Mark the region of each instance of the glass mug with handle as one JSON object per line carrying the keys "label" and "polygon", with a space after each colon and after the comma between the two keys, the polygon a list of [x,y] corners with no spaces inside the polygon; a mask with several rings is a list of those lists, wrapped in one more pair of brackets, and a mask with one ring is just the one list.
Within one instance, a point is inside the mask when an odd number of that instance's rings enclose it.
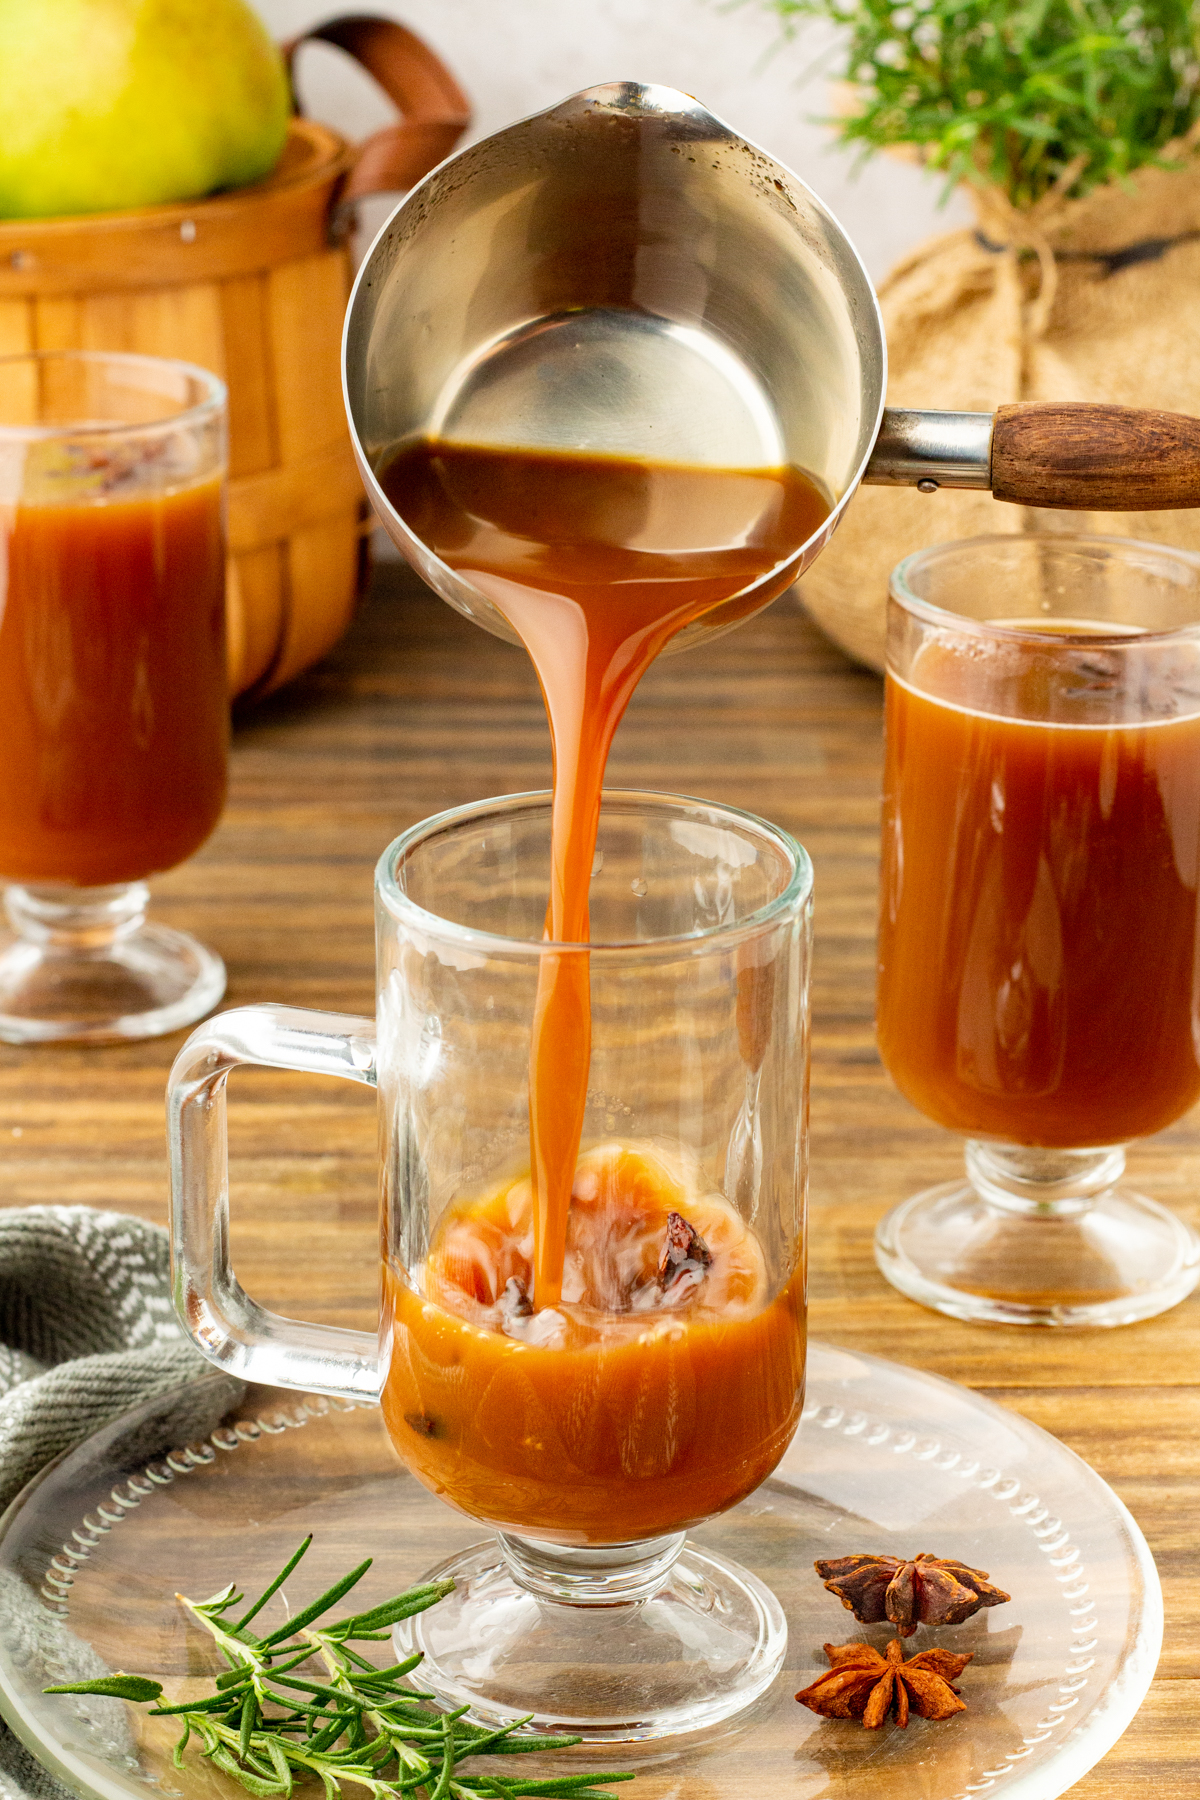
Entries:
{"label": "glass mug with handle", "polygon": [[[376,869],[377,1021],[260,1005],[220,1014],[193,1033],[173,1068],[169,1094],[176,1302],[185,1328],[212,1362],[252,1380],[381,1403],[391,1441],[415,1477],[498,1535],[441,1565],[455,1593],[400,1629],[402,1650],[423,1650],[422,1684],[485,1721],[526,1716],[606,1742],[691,1730],[741,1711],[771,1682],[787,1637],[777,1600],[747,1569],[685,1542],[685,1531],[735,1504],[771,1473],[794,1433],[802,1408],[805,1338],[805,1218],[811,865],[787,834],[741,812],[662,795],[612,791],[604,797],[591,899],[592,942],[568,947],[543,940],[551,817],[548,794],[490,800],[424,821],[389,846]],[[380,1336],[280,1319],[246,1297],[228,1263],[224,1084],[239,1064],[322,1072],[378,1086],[381,1118],[382,1302]],[[571,1197],[560,1303],[535,1306],[528,1105],[529,1044],[541,961],[586,958],[592,999],[592,1050],[584,1134]]]}

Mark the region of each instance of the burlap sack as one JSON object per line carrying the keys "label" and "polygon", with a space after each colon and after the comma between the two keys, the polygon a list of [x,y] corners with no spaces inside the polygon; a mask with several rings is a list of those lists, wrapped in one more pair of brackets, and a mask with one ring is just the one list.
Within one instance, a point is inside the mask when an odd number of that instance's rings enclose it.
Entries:
{"label": "burlap sack", "polygon": [[[1018,213],[997,190],[972,191],[979,224],[924,243],[893,270],[879,289],[889,349],[889,406],[986,411],[1019,399],[1112,402],[1200,414],[1200,154],[1191,147],[1184,170],[1143,169],[1126,186],[1108,185],[1072,202],[1050,193],[1030,211]],[[1104,514],[1018,508],[981,493],[942,490],[936,494],[862,486],[833,539],[800,584],[801,600],[823,629],[851,655],[877,668],[882,666],[887,577],[899,558],[927,545],[989,532],[1084,531],[1148,538],[1200,552],[1200,510]]]}

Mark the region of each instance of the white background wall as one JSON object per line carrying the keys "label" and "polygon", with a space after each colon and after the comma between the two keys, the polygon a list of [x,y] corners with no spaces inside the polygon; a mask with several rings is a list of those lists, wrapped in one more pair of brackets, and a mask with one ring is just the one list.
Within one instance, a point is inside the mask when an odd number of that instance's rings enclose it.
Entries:
{"label": "white background wall", "polygon": [[[683,88],[798,173],[834,210],[878,280],[901,252],[932,233],[966,221],[969,212],[959,196],[939,209],[940,182],[891,157],[876,157],[855,175],[851,156],[833,147],[829,130],[811,121],[830,110],[829,81],[823,74],[833,46],[826,28],[809,26],[797,40],[783,44],[778,20],[756,0],[340,0],[254,0],[272,32],[283,39],[339,11],[390,13],[424,37],[443,57],[473,100],[477,137],[597,82],[631,78]],[[363,136],[392,116],[376,90],[339,53],[318,45],[303,52],[299,78],[309,111],[353,137]]]}

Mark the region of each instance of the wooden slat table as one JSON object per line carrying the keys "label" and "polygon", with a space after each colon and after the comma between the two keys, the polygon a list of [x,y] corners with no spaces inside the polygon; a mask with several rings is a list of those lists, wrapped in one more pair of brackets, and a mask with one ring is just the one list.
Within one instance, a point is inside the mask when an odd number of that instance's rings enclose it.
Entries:
{"label": "wooden slat table", "polygon": [[[672,789],[746,807],[786,826],[808,846],[816,871],[812,1156],[812,1330],[823,1338],[927,1369],[981,1389],[1057,1434],[1109,1480],[1139,1520],[1159,1564],[1167,1603],[1167,1639],[1155,1683],[1137,1719],[1105,1761],[1074,1790],[1080,1800],[1134,1800],[1152,1780],[1157,1800],[1196,1800],[1200,1774],[1200,1294],[1159,1320],[1109,1333],[1072,1334],[971,1327],[926,1312],[895,1294],[875,1271],[870,1242],[877,1217],[904,1194],[961,1168],[960,1145],[914,1112],[892,1088],[875,1051],[872,1022],[881,684],[825,644],[788,598],[731,636],[652,669],[619,732],[610,772],[613,784]],[[194,861],[155,884],[156,916],[195,931],[226,957],[231,1004],[263,999],[363,1013],[373,1010],[372,871],[379,852],[399,830],[446,805],[548,784],[549,745],[537,686],[524,654],[477,631],[394,566],[378,570],[369,601],[342,647],[318,670],[237,721],[229,807],[212,841]],[[236,1082],[231,1109],[235,1262],[249,1291],[281,1312],[363,1326],[373,1322],[376,1285],[375,1152],[372,1096],[345,1083],[258,1073]],[[166,1218],[162,1094],[177,1037],[120,1049],[0,1050],[0,1203],[85,1202]],[[1195,1114],[1130,1156],[1130,1172],[1145,1189],[1195,1220],[1200,1179],[1200,1119]]]}

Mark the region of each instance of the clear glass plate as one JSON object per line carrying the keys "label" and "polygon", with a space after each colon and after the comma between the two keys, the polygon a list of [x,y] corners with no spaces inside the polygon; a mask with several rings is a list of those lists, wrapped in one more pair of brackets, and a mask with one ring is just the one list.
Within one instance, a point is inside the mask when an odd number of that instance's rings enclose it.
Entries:
{"label": "clear glass plate", "polygon": [[[727,1727],[667,1746],[557,1752],[537,1773],[600,1767],[637,1769],[631,1800],[960,1800],[998,1790],[1009,1800],[1054,1800],[1083,1775],[1124,1731],[1148,1688],[1162,1641],[1159,1579],[1143,1537],[1121,1502],[1090,1468],[1040,1428],[949,1382],[881,1360],[812,1344],[804,1423],[780,1470],[751,1498],[694,1534],[696,1542],[742,1560],[773,1588],[788,1615],[789,1647],[784,1672],[752,1709]],[[32,1751],[86,1800],[147,1800],[148,1788],[174,1800],[230,1800],[244,1791],[189,1753],[182,1774],[170,1765],[170,1726],[118,1701],[44,1696],[42,1686],[119,1669],[156,1676],[176,1700],[218,1666],[209,1638],[188,1624],[174,1594],[206,1597],[232,1578],[249,1594],[259,1590],[310,1530],[315,1544],[266,1617],[281,1620],[368,1553],[376,1560],[356,1594],[356,1606],[379,1602],[484,1534],[410,1479],[389,1445],[378,1412],[258,1388],[223,1418],[229,1387],[214,1375],[125,1417],[61,1459],[19,1498],[0,1525],[0,1710]],[[957,1627],[920,1630],[908,1652],[937,1644],[975,1653],[959,1684],[969,1709],[949,1721],[865,1731],[855,1721],[819,1719],[792,1698],[827,1666],[821,1645],[864,1637],[882,1650],[891,1631],[857,1624],[813,1574],[812,1559],[856,1552],[949,1555],[988,1571],[1014,1599]]]}

